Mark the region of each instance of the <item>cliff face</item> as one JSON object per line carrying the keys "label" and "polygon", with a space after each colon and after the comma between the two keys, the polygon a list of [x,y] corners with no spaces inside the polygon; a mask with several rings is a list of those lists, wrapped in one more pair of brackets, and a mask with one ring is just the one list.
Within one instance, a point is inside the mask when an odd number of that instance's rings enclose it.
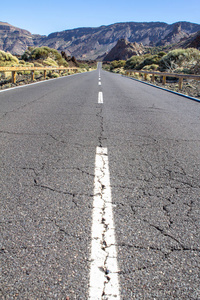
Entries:
{"label": "cliff face", "polygon": [[30,32],[13,26],[7,23],[0,22],[0,49],[6,51],[8,51],[14,54],[21,54],[25,51],[28,46],[33,46],[34,44],[33,43],[32,36]]}
{"label": "cliff face", "polygon": [[194,34],[190,35],[187,39],[182,40],[181,42],[177,44],[179,46],[177,47],[186,48],[198,48],[196,49],[200,50],[200,31],[199,31]]}
{"label": "cliff face", "polygon": [[186,47],[191,48],[189,47],[196,48],[199,50],[200,50],[200,31],[199,31],[189,39],[187,45],[186,43]]}
{"label": "cliff face", "polygon": [[128,42],[126,39],[120,39],[117,43],[105,57],[104,56],[104,61],[122,60],[126,60],[132,56],[135,55],[142,55],[144,52],[144,48],[142,44],[139,44],[135,42],[133,43]]}
{"label": "cliff face", "polygon": [[[14,54],[22,54],[28,46],[46,46],[57,49],[59,52],[64,51],[68,55],[77,57],[79,59],[95,59],[98,57],[104,57],[116,44],[119,39],[126,39],[132,43],[141,43],[148,46],[156,46],[162,39],[162,44],[164,45],[170,41],[169,36],[174,34],[174,29],[177,23],[170,25],[166,23],[159,22],[139,23],[134,22],[118,23],[107,26],[103,26],[95,28],[80,28],[53,33],[47,36],[33,35],[29,32],[25,30],[17,28],[7,23],[0,22],[0,50],[8,51]],[[200,25],[187,22],[179,22],[177,26],[181,26],[181,34],[176,36],[176,40],[178,41],[187,35],[194,33],[200,30]]]}
{"label": "cliff face", "polygon": [[190,35],[186,32],[182,30],[181,23],[176,23],[173,28],[171,32],[155,45],[159,46],[162,45],[166,45],[175,44],[184,39],[187,39],[189,36]]}

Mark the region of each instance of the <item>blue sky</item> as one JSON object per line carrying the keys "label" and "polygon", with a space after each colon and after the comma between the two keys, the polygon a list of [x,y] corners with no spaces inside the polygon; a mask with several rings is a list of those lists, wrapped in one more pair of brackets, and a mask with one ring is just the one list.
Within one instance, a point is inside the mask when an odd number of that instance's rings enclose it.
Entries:
{"label": "blue sky", "polygon": [[107,25],[119,22],[129,22],[127,21],[140,22],[161,21],[171,24],[178,21],[187,21],[200,24],[200,0],[126,0],[103,0],[99,1],[91,0],[75,0],[71,1],[65,0],[56,1],[48,0],[37,0],[31,1],[23,0],[19,1],[13,0],[1,0],[0,11],[0,21],[7,22],[17,27],[28,30],[34,34],[42,34],[47,35],[53,32],[82,27],[97,27],[103,25]]}

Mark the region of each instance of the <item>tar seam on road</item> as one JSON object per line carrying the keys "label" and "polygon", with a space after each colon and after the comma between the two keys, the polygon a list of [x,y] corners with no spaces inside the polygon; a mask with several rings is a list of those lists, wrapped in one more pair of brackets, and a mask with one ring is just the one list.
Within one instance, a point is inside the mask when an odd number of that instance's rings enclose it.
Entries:
{"label": "tar seam on road", "polygon": [[100,91],[98,94],[98,103],[101,104],[103,103],[103,93]]}
{"label": "tar seam on road", "polygon": [[109,168],[107,148],[98,147],[96,148],[95,167],[94,192],[92,224],[92,237],[91,258],[90,281],[89,299],[95,300],[102,299],[115,299],[119,300],[120,298],[118,275],[117,253],[115,245],[115,231],[112,207],[112,203]]}

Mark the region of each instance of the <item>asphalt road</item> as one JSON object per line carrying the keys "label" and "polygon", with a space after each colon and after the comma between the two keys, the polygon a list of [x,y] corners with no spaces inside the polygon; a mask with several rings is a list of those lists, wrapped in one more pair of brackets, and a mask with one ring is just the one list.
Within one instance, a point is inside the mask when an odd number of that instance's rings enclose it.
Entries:
{"label": "asphalt road", "polygon": [[[96,71],[85,73],[0,92],[1,203],[1,299],[89,299],[89,292],[92,214],[94,193],[95,159],[96,147],[108,149],[108,155],[114,219],[120,292],[121,299],[200,299],[199,257],[200,245],[200,200],[200,103],[148,86],[125,77],[103,71],[99,69]],[[98,103],[98,92],[103,94],[103,103]],[[101,76],[101,85],[99,85],[99,70]],[[101,299],[112,299],[105,296]]]}

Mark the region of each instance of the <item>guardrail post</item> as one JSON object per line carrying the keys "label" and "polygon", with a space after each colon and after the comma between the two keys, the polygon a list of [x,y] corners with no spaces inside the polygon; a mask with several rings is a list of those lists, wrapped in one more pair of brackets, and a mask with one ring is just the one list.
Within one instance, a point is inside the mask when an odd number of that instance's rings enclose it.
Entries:
{"label": "guardrail post", "polygon": [[151,81],[154,82],[155,80],[155,75],[153,73],[152,76]]}
{"label": "guardrail post", "polygon": [[15,85],[16,81],[16,71],[12,71],[12,83],[14,83]]}
{"label": "guardrail post", "polygon": [[166,83],[166,76],[163,76],[162,83],[164,86]]}
{"label": "guardrail post", "polygon": [[144,79],[147,80],[147,75],[148,74],[144,73]]}
{"label": "guardrail post", "polygon": [[44,79],[46,79],[47,70],[44,70]]}
{"label": "guardrail post", "polygon": [[35,76],[34,70],[31,70],[31,81],[34,81],[35,77],[34,74]]}
{"label": "guardrail post", "polygon": [[179,90],[182,90],[183,84],[183,78],[181,77],[179,77]]}
{"label": "guardrail post", "polygon": [[62,70],[59,70],[59,76],[61,76],[61,74]]}

